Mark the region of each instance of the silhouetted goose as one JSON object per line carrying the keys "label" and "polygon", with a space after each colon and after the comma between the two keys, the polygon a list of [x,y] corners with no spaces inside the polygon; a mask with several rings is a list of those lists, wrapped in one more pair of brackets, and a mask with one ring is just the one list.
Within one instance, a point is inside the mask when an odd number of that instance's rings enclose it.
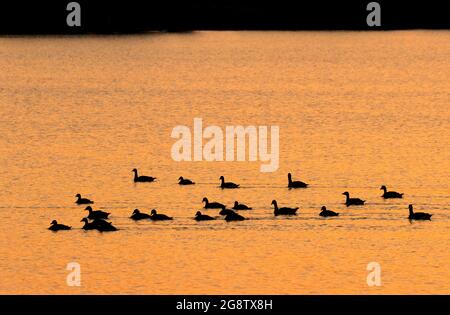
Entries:
{"label": "silhouetted goose", "polygon": [[194,182],[188,179],[183,178],[181,175],[179,178],[179,185],[191,185],[195,184]]}
{"label": "silhouetted goose", "polygon": [[211,204],[205,196],[202,201],[204,204],[205,202],[204,208],[207,209],[221,209],[226,206],[222,204],[217,202],[211,202]]}
{"label": "silhouetted goose", "polygon": [[382,191],[384,192],[382,196],[384,199],[403,198],[404,193],[400,193],[393,191],[387,191],[387,189],[385,185],[381,186],[380,190],[384,190]]}
{"label": "silhouetted goose", "polygon": [[409,219],[412,220],[431,220],[431,218],[432,214],[422,212],[418,212],[414,213],[413,209],[413,205],[411,203],[409,206]]}
{"label": "silhouetted goose", "polygon": [[292,177],[291,173],[288,173],[288,188],[307,188],[308,184],[305,183],[301,181],[292,181]]}
{"label": "silhouetted goose", "polygon": [[232,209],[237,210],[250,210],[253,208],[246,206],[248,205],[242,204],[240,204],[237,200],[236,202],[235,200],[234,205]]}
{"label": "silhouetted goose", "polygon": [[48,229],[52,231],[66,230],[70,230],[71,228],[72,227],[62,224],[58,224],[56,220],[53,220],[51,223],[51,225]]}
{"label": "silhouetted goose", "polygon": [[228,189],[239,188],[240,185],[238,184],[236,184],[232,182],[225,182],[224,177],[225,176],[220,176],[221,185],[219,186],[223,189],[228,188]]}
{"label": "silhouetted goose", "polygon": [[214,220],[216,219],[212,217],[207,215],[202,214],[200,211],[197,211],[195,217],[193,218],[197,221],[205,221]]}
{"label": "silhouetted goose", "polygon": [[235,212],[234,212],[227,214],[225,217],[225,221],[229,222],[232,221],[242,221],[246,219],[244,217],[240,215]]}
{"label": "silhouetted goose", "polygon": [[83,225],[82,229],[87,230],[93,230],[97,228],[93,223],[89,222],[87,218],[82,218],[80,222],[84,222],[84,227]]}
{"label": "silhouetted goose", "polygon": [[348,192],[341,193],[346,196],[346,200],[345,203],[347,207],[353,205],[364,205],[365,201],[358,198],[350,198],[350,196]]}
{"label": "silhouetted goose", "polygon": [[131,219],[136,220],[150,219],[151,216],[149,214],[143,213],[140,212],[139,209],[135,209],[130,217]]}
{"label": "silhouetted goose", "polygon": [[172,220],[173,218],[163,214],[158,214],[156,210],[154,208],[152,211],[151,209],[151,214],[150,219],[154,221]]}
{"label": "silhouetted goose", "polygon": [[221,215],[226,216],[231,214],[235,214],[236,212],[230,209],[226,209],[225,205],[224,207],[223,205],[221,212],[220,210],[219,215]]}
{"label": "silhouetted goose", "polygon": [[296,215],[297,210],[299,209],[298,207],[294,208],[285,207],[279,208],[278,209],[277,201],[275,200],[273,200],[271,204],[274,206],[274,214],[275,216],[282,215]]}
{"label": "silhouetted goose", "polygon": [[131,171],[134,172],[134,182],[152,182],[156,179],[155,177],[147,176],[138,176],[138,172],[136,168],[135,168]]}
{"label": "silhouetted goose", "polygon": [[94,211],[91,206],[88,206],[84,209],[88,211],[89,211],[89,216],[88,214],[87,218],[92,220],[97,219],[107,219],[110,214],[110,213],[99,210]]}
{"label": "silhouetted goose", "polygon": [[86,198],[82,198],[80,194],[76,194],[75,196],[77,199],[75,203],[78,204],[93,204],[94,202]]}
{"label": "silhouetted goose", "polygon": [[323,217],[328,217],[337,216],[340,214],[335,212],[334,211],[328,210],[327,210],[325,206],[322,206],[321,211],[319,215]]}

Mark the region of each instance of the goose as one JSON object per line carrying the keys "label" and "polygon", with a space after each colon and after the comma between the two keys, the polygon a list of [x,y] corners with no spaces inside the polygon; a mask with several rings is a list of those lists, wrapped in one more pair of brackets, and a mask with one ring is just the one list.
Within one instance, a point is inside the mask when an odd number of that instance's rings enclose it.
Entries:
{"label": "goose", "polygon": [[327,211],[326,206],[322,206],[321,211],[319,215],[323,217],[339,216],[339,213],[333,212],[335,211],[328,210]]}
{"label": "goose", "polygon": [[225,205],[224,207],[223,205],[221,212],[220,210],[219,215],[220,215],[226,216],[230,214],[235,214],[236,212],[230,209],[226,209]]}
{"label": "goose", "polygon": [[103,219],[94,219],[92,223],[95,225],[97,230],[101,232],[111,231],[115,231],[119,230],[117,228],[113,226],[111,222],[108,222]]}
{"label": "goose", "polygon": [[414,213],[413,209],[413,205],[411,203],[409,206],[409,217],[407,217],[411,220],[431,220],[432,214],[422,212],[418,212]]}
{"label": "goose", "polygon": [[225,221],[229,222],[232,221],[242,221],[246,219],[244,217],[240,215],[235,212],[234,212],[227,214],[225,217]]}
{"label": "goose", "polygon": [[346,201],[345,203],[347,207],[353,205],[364,205],[365,201],[358,198],[350,198],[350,196],[348,192],[341,193],[346,196]]}
{"label": "goose", "polygon": [[93,204],[94,202],[86,198],[82,198],[80,194],[79,193],[74,196],[77,198],[77,199],[75,203],[80,205],[81,204]]}
{"label": "goose", "polygon": [[400,193],[393,191],[387,191],[387,189],[385,185],[381,186],[380,190],[384,190],[382,191],[384,192],[382,196],[384,199],[403,198],[404,193]]}
{"label": "goose", "polygon": [[277,201],[275,200],[273,200],[271,204],[274,206],[274,214],[275,216],[282,215],[296,215],[297,210],[299,209],[298,207],[294,208],[285,207],[279,208],[278,209]]}
{"label": "goose", "polygon": [[307,188],[308,184],[305,183],[301,181],[292,181],[292,177],[291,173],[288,173],[288,188]]}
{"label": "goose", "polygon": [[194,218],[197,221],[205,221],[214,220],[216,219],[212,217],[207,215],[202,214],[200,211],[197,211]]}
{"label": "goose", "polygon": [[226,206],[222,204],[217,202],[211,202],[211,204],[205,196],[202,200],[202,203],[206,203],[205,204],[204,208],[207,209],[220,209]]}
{"label": "goose", "polygon": [[99,210],[94,211],[91,206],[88,206],[84,209],[90,212],[87,218],[92,220],[95,219],[107,219],[110,214],[110,213]]}
{"label": "goose", "polygon": [[51,223],[51,225],[48,229],[52,231],[66,230],[70,230],[71,228],[72,227],[62,224],[58,224],[56,220],[53,220]]}
{"label": "goose", "polygon": [[180,176],[178,180],[179,180],[179,185],[192,185],[196,183],[188,179],[186,179],[181,176]]}
{"label": "goose", "polygon": [[138,170],[135,168],[131,171],[134,172],[134,182],[152,182],[156,179],[155,177],[147,176],[138,176]]}
{"label": "goose", "polygon": [[173,218],[163,214],[158,214],[156,210],[157,209],[153,209],[152,211],[151,209],[151,214],[150,219],[154,221],[161,221],[168,220],[172,220]]}
{"label": "goose", "polygon": [[236,201],[235,200],[234,205],[232,209],[237,210],[250,210],[253,208],[246,206],[248,205],[243,204],[239,204],[239,203],[240,202]]}
{"label": "goose", "polygon": [[219,186],[223,189],[227,188],[230,189],[239,188],[240,185],[238,184],[236,184],[232,182],[225,182],[224,177],[225,176],[220,176],[221,185]]}
{"label": "goose", "polygon": [[135,209],[130,217],[132,219],[137,221],[138,220],[146,219],[150,219],[150,215],[145,213],[142,213],[138,210],[140,209]]}

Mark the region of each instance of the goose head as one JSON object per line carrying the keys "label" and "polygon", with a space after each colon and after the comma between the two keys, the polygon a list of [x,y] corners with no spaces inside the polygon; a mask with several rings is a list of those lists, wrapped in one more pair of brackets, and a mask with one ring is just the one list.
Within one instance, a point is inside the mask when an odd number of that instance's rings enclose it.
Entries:
{"label": "goose head", "polygon": [[151,215],[156,215],[157,213],[156,209],[152,209],[151,211]]}
{"label": "goose head", "polygon": [[132,172],[137,173],[137,169],[135,167],[132,171]]}
{"label": "goose head", "polygon": [[412,214],[413,212],[413,205],[411,204],[409,204],[408,208],[410,213]]}
{"label": "goose head", "polygon": [[224,176],[220,176],[219,180],[224,181]]}
{"label": "goose head", "polygon": [[56,225],[57,223],[56,219],[55,221],[54,219],[51,223],[51,225]]}
{"label": "goose head", "polygon": [[77,198],[81,198],[81,195],[79,193],[74,196]]}
{"label": "goose head", "polygon": [[348,197],[349,197],[349,192],[345,191],[347,192],[341,193],[344,195]]}
{"label": "goose head", "polygon": [[184,179],[181,175],[178,180],[181,181]]}
{"label": "goose head", "polygon": [[88,206],[84,209],[90,212],[92,211],[92,207],[90,206]]}
{"label": "goose head", "polygon": [[292,176],[291,173],[288,173],[288,179],[291,179]]}
{"label": "goose head", "polygon": [[321,211],[326,211],[326,209],[327,211],[326,206],[322,206],[321,209]]}
{"label": "goose head", "polygon": [[380,190],[382,190],[386,191],[387,189],[385,185],[382,185],[380,188]]}
{"label": "goose head", "polygon": [[195,216],[197,216],[195,217],[199,216],[203,214],[199,211],[197,211]]}
{"label": "goose head", "polygon": [[202,203],[208,203],[208,200],[205,196],[202,200]]}
{"label": "goose head", "polygon": [[136,208],[133,212],[133,214],[138,214],[141,212],[137,209]]}
{"label": "goose head", "polygon": [[277,201],[276,200],[272,200],[271,205],[277,206],[275,205],[277,205]]}
{"label": "goose head", "polygon": [[235,201],[234,204],[235,207],[237,207],[239,203],[237,202],[239,201]]}
{"label": "goose head", "polygon": [[84,222],[86,225],[88,223],[88,219],[86,218],[84,218],[80,220],[80,222]]}

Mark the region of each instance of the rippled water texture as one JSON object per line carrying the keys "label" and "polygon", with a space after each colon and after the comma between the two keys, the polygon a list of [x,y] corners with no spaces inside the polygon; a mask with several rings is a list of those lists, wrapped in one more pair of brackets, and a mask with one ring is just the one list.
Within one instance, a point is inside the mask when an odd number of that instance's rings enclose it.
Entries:
{"label": "rippled water texture", "polygon": [[[396,293],[450,293],[449,243],[450,171],[450,32],[409,31],[405,32],[203,32],[188,34],[152,34],[139,36],[75,37],[0,37],[0,293],[63,293],[233,294]],[[280,169],[273,173],[259,173],[260,162],[174,162],[171,157],[171,129],[177,125],[192,126],[194,117],[202,117],[204,125],[280,125]],[[231,205],[235,199],[250,205],[255,209],[243,214],[251,220],[227,223],[222,220],[198,223],[191,219],[205,197]],[[76,192],[95,200],[95,208],[112,211],[111,220],[121,231],[110,233],[80,230],[84,207],[74,205]],[[135,222],[127,218],[135,207],[147,212],[154,208],[175,218],[173,222]],[[281,206],[300,206],[299,216],[286,218],[272,216],[271,200],[276,198]],[[81,287],[68,287],[66,281],[68,262],[78,262],[81,267]],[[366,282],[368,262],[380,263],[382,286],[370,288]],[[414,203],[416,210],[433,213],[432,222],[409,222],[407,204]],[[133,184],[131,171],[135,167],[145,174],[158,177],[157,183]],[[383,201],[379,187],[383,185],[406,194],[403,200]],[[287,172],[311,185],[307,190],[287,190]],[[345,207],[342,192],[347,190],[353,196],[368,200],[365,207]],[[73,230],[54,233],[46,230],[52,219],[73,226]],[[219,190],[219,176],[241,184],[241,190]],[[318,216],[322,204],[342,215],[326,219]],[[179,187],[176,180],[181,175],[198,182],[194,187]],[[204,212],[217,217],[215,209]]]}

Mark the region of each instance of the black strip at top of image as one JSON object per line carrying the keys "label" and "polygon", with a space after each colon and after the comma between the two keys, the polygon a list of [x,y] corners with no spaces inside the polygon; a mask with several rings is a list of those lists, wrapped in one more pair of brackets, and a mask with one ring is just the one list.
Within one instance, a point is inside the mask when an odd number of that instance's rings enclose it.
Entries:
{"label": "black strip at top of image", "polygon": [[[0,34],[122,34],[149,32],[153,31],[184,32],[199,30],[389,30],[412,29],[450,29],[450,13],[438,0],[429,0],[420,3],[404,0],[397,1],[343,0],[288,1],[284,0],[263,1],[227,0],[187,0],[183,1],[163,0],[136,0],[112,1],[78,0],[81,10],[81,25],[73,27],[67,25],[66,19],[68,14],[67,6],[71,0],[46,1],[3,1],[0,7]],[[370,2],[377,2],[381,8],[381,26],[369,26],[366,20],[369,13],[367,7]]]}

